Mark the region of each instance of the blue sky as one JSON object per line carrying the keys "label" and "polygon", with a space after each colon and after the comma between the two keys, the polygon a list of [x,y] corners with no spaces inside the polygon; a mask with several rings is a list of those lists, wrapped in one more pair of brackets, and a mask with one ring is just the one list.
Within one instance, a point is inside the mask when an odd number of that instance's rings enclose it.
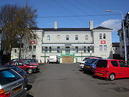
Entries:
{"label": "blue sky", "polygon": [[[72,28],[70,27],[77,28],[82,28],[86,27],[87,28],[89,27],[88,24],[89,21],[92,20],[94,21],[94,27],[101,26],[109,27],[114,29],[113,31],[112,38],[113,42],[118,42],[119,40],[118,36],[117,35],[117,29],[121,28],[120,27],[121,16],[117,10],[119,10],[125,15],[129,10],[128,3],[129,5],[129,0],[0,0],[0,6],[2,6],[6,4],[14,4],[22,6],[24,6],[26,3],[30,6],[35,9],[37,9],[38,18],[37,19],[37,26],[43,28],[52,28],[55,20],[56,22],[57,20],[59,28],[60,27],[67,28]],[[110,13],[104,11],[108,9],[114,10],[114,12]]]}

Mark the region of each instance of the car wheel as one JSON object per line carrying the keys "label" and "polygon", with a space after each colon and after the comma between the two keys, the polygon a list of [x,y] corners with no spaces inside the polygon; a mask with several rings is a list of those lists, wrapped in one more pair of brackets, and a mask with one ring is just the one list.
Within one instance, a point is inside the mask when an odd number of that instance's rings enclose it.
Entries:
{"label": "car wheel", "polygon": [[30,75],[33,71],[32,69],[28,69],[27,71]]}
{"label": "car wheel", "polygon": [[109,80],[113,81],[114,79],[115,81],[115,74],[110,74],[109,76]]}

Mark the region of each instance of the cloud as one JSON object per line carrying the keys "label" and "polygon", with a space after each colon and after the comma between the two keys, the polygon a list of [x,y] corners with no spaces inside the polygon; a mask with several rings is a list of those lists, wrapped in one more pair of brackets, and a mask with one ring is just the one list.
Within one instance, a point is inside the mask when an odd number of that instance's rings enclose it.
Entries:
{"label": "cloud", "polygon": [[121,20],[117,19],[110,19],[108,20],[107,20],[101,23],[100,26],[107,27],[113,29],[113,31],[117,32],[121,27]]}

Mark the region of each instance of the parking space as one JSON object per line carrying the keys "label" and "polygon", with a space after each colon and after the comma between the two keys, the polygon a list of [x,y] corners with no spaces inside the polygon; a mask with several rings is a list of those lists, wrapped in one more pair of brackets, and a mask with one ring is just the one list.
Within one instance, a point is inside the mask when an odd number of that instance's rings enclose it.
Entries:
{"label": "parking space", "polygon": [[91,74],[83,73],[83,72],[79,70],[79,64],[43,64],[45,65],[40,65],[40,72],[38,73],[31,74],[29,77],[29,83],[32,84],[32,88],[29,92],[29,93],[28,97],[128,97],[129,95],[129,79],[120,79],[112,81],[104,80],[106,79],[94,78]]}

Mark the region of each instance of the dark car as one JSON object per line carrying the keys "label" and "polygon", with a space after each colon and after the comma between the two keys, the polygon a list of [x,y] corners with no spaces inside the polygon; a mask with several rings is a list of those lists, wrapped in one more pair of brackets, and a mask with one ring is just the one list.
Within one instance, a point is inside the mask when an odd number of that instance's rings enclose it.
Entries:
{"label": "dark car", "polygon": [[96,62],[101,58],[91,58],[93,59],[89,59],[85,62],[84,67],[84,72],[88,72],[86,71],[93,73],[94,73],[94,72],[96,68]]}
{"label": "dark car", "polygon": [[26,93],[27,95],[26,90],[27,90],[25,85],[24,78],[18,73],[14,70],[10,68],[6,67],[0,66],[0,97],[26,97]]}
{"label": "dark car", "polygon": [[27,72],[20,68],[14,65],[5,65],[5,66],[10,68],[14,70],[20,74],[24,79],[26,86],[28,83],[28,76]]}

